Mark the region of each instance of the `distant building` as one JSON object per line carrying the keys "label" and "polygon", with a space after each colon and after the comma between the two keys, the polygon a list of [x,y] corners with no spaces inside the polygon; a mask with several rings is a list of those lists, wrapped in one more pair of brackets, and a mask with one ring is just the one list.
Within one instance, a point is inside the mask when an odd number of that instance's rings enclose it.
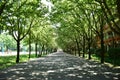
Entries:
{"label": "distant building", "polygon": [[[118,35],[110,29],[109,25],[107,23],[104,27],[104,32],[103,30],[104,36],[104,43],[106,50],[107,50],[112,47],[120,47],[120,35]],[[100,44],[101,42],[99,37],[97,35],[96,37],[96,43],[98,48],[100,48]]]}

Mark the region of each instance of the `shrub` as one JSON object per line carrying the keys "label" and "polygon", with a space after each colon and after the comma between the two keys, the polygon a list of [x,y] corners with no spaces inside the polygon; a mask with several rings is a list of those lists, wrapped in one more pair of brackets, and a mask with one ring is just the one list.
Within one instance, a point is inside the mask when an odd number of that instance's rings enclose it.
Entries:
{"label": "shrub", "polygon": [[120,58],[120,48],[110,48],[107,53],[108,53],[109,57],[113,59],[118,58]]}
{"label": "shrub", "polygon": [[96,56],[101,57],[101,49],[99,48],[95,50],[95,52]]}
{"label": "shrub", "polygon": [[110,48],[107,53],[108,53],[109,58],[114,65],[120,65],[120,61],[119,63],[120,57],[120,48]]}
{"label": "shrub", "polygon": [[95,54],[96,50],[95,48],[91,48],[90,51],[92,54]]}

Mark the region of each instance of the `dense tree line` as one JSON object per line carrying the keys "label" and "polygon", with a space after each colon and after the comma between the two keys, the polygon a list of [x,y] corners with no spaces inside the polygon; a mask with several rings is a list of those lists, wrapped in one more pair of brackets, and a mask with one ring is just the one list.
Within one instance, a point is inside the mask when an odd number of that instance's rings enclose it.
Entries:
{"label": "dense tree line", "polygon": [[31,49],[31,44],[34,43],[36,52],[36,57],[41,55],[42,51],[43,52],[53,51],[57,46],[55,42],[56,41],[59,46],[60,47],[65,51],[72,54],[78,55],[84,57],[85,57],[86,52],[88,55],[88,59],[91,59],[92,50],[97,47],[95,37],[99,36],[101,43],[100,41],[101,47],[101,53],[100,51],[101,57],[101,63],[104,63],[105,50],[104,41],[104,34],[103,30],[105,24],[108,24],[112,31],[113,30],[116,34],[120,35],[120,28],[119,24],[120,20],[120,0],[56,0],[46,1],[50,3],[47,5],[42,3],[43,0],[2,0],[0,4],[0,30],[4,31],[8,31],[11,36],[13,37],[17,44],[17,56],[16,60],[17,64],[19,62],[20,42],[23,41],[28,45],[29,45],[29,57],[30,59]]}
{"label": "dense tree line", "polygon": [[[36,45],[36,57],[38,56],[37,53],[38,50],[37,45],[41,46],[39,47],[43,46],[47,54],[48,49],[53,49],[54,42],[52,42],[53,40],[53,36],[52,32],[54,31],[52,28],[50,22],[49,24],[49,19],[46,19],[46,14],[50,13],[49,12],[48,8],[46,6],[48,5],[44,5],[40,0],[1,0],[0,3],[0,30],[4,32],[5,31],[6,31],[13,37],[16,42],[17,46],[17,50],[16,63],[20,62],[19,61],[20,49],[21,41],[25,40],[26,44],[29,44],[30,50],[29,48],[29,53],[31,53],[31,48],[30,44],[33,43],[37,44]],[[29,38],[27,42],[26,42],[25,38]],[[30,54],[29,57],[30,59]]]}
{"label": "dense tree line", "polygon": [[120,29],[119,23],[120,19],[119,17],[120,11],[120,1],[118,0],[62,0],[60,1],[52,0],[55,6],[53,9],[51,17],[51,21],[55,24],[61,24],[56,28],[58,36],[57,40],[58,43],[63,49],[64,50],[70,53],[75,53],[76,55],[76,51],[81,57],[81,54],[84,58],[85,57],[85,53],[88,53],[88,59],[91,59],[92,49],[97,47],[95,41],[96,43],[95,37],[98,36],[99,36],[101,45],[101,63],[104,63],[105,50],[104,41],[104,35],[103,31],[105,23],[106,24],[108,24],[111,29],[117,34],[119,35]]}

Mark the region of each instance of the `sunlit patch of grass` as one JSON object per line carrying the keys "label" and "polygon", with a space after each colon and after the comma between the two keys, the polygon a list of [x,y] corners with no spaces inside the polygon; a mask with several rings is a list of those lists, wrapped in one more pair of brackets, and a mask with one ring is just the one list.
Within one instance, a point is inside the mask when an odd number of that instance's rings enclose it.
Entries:
{"label": "sunlit patch of grass", "polygon": [[91,55],[93,56],[91,56],[93,60],[100,62],[98,61],[100,61],[100,57],[98,57],[94,54]]}
{"label": "sunlit patch of grass", "polygon": [[20,62],[25,62],[29,60],[29,58],[28,60],[29,55],[21,55],[20,58]]}
{"label": "sunlit patch of grass", "polygon": [[0,56],[0,69],[7,68],[8,67],[16,64],[15,61],[15,56]]}
{"label": "sunlit patch of grass", "polygon": [[[0,69],[4,69],[8,67],[12,66],[16,64],[16,56],[0,56]],[[20,62],[27,62],[29,60],[28,56],[29,58],[29,54],[24,54],[26,55],[20,55]],[[36,58],[35,55],[36,54],[31,54],[30,58]],[[46,55],[41,55],[44,56]]]}

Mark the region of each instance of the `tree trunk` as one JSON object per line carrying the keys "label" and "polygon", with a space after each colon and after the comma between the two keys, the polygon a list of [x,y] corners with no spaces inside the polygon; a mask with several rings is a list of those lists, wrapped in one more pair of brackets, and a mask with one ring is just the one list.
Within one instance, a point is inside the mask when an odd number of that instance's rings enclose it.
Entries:
{"label": "tree trunk", "polygon": [[104,46],[103,35],[101,35],[101,63],[104,63]]}
{"label": "tree trunk", "polygon": [[41,51],[41,56],[44,49],[44,45],[43,44]]}
{"label": "tree trunk", "polygon": [[39,43],[39,53],[38,57],[41,57],[41,47]]}
{"label": "tree trunk", "polygon": [[90,39],[88,41],[88,59],[91,59],[91,55],[90,46],[91,46]]}
{"label": "tree trunk", "polygon": [[45,51],[46,55],[48,53],[47,49],[46,47]]}
{"label": "tree trunk", "polygon": [[9,54],[9,51],[8,46],[6,46],[7,54]]}
{"label": "tree trunk", "polygon": [[85,37],[83,35],[83,59],[85,56]]}
{"label": "tree trunk", "polygon": [[[31,55],[31,38],[29,38],[29,59]],[[30,36],[29,35],[29,37],[30,37]]]}
{"label": "tree trunk", "polygon": [[73,47],[73,51],[75,52],[75,57],[77,53],[77,50],[76,45],[74,49]]}
{"label": "tree trunk", "polygon": [[78,40],[76,38],[76,43],[78,51],[79,56],[80,58],[80,48]]}
{"label": "tree trunk", "polygon": [[19,59],[20,47],[20,40],[17,40],[17,52],[16,63],[19,63]]}
{"label": "tree trunk", "polygon": [[35,55],[37,58],[37,43],[35,43]]}
{"label": "tree trunk", "polygon": [[102,20],[100,28],[101,37],[100,35],[101,41],[101,63],[104,63],[104,51],[105,53],[104,44],[104,40],[103,27],[103,19],[102,18],[101,22]]}

